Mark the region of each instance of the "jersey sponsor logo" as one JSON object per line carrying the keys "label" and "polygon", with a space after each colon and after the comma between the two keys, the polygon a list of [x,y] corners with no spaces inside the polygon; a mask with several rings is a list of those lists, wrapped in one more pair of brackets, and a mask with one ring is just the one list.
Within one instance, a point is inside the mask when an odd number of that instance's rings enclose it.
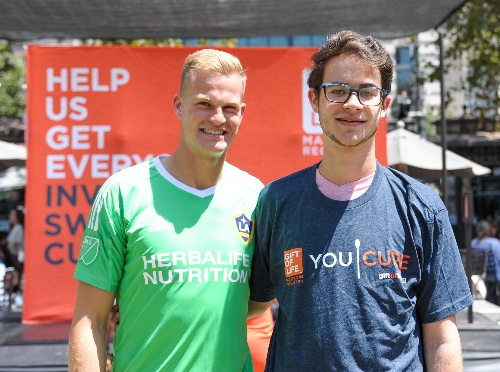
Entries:
{"label": "jersey sponsor logo", "polygon": [[243,240],[244,244],[249,244],[252,240],[253,226],[254,224],[252,220],[245,215],[245,213],[241,213],[240,215],[234,217],[238,234],[241,238]]}
{"label": "jersey sponsor logo", "polygon": [[302,248],[293,248],[284,252],[284,270],[285,274],[286,282],[288,286],[303,283],[303,263]]}
{"label": "jersey sponsor logo", "polygon": [[82,247],[79,260],[88,266],[94,262],[98,255],[99,251],[99,239],[91,236],[84,235],[82,245]]}
{"label": "jersey sponsor logo", "polygon": [[148,232],[163,231],[169,231],[174,230],[172,223],[168,222],[163,218],[161,217],[157,217],[154,221],[148,228]]}
{"label": "jersey sponsor logo", "polygon": [[144,265],[143,267],[144,285],[168,285],[173,283],[196,282],[200,283],[209,282],[225,282],[247,284],[250,271],[251,259],[250,255],[242,252],[226,251],[208,251],[202,252],[194,250],[188,251],[179,251],[167,252],[146,256],[142,256]]}

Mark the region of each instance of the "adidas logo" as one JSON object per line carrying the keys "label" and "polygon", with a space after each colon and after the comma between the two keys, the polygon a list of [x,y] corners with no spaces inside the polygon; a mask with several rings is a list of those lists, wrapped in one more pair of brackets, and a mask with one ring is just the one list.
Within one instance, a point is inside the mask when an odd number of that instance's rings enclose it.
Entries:
{"label": "adidas logo", "polygon": [[161,231],[172,230],[174,229],[172,224],[166,221],[161,217],[157,217],[153,223],[151,223],[148,229],[148,232]]}

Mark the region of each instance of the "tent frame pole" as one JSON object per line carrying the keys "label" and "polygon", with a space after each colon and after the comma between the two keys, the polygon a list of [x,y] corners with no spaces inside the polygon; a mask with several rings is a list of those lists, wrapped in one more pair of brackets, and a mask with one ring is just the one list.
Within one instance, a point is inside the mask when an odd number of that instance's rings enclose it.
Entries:
{"label": "tent frame pole", "polygon": [[440,89],[441,101],[440,105],[441,109],[441,136],[442,158],[442,179],[441,181],[443,202],[446,208],[448,207],[447,173],[446,159],[447,143],[447,128],[445,112],[446,105],[445,96],[445,91],[444,76],[445,72],[444,65],[444,58],[443,35],[443,31],[438,31],[439,36],[439,40],[440,76]]}

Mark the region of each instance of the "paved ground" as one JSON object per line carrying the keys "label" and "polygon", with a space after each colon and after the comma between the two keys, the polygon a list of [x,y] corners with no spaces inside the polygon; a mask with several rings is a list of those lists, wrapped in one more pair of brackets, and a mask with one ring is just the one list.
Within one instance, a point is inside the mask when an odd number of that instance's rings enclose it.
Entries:
{"label": "paved ground", "polygon": [[[27,325],[21,324],[21,312],[8,313],[0,311],[0,372],[52,372],[67,371],[67,362],[69,323],[64,323],[45,325]],[[473,306],[473,323],[468,322],[469,317],[467,309],[459,313],[457,318],[463,349],[465,372],[500,372],[500,308],[481,301],[476,301]]]}

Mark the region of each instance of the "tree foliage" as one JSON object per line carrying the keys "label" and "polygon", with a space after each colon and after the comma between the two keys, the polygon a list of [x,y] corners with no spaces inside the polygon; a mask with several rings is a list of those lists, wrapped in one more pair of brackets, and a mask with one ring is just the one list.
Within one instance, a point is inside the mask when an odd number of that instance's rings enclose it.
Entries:
{"label": "tree foliage", "polygon": [[26,103],[25,94],[25,68],[22,54],[14,53],[13,54],[10,43],[0,44],[0,116],[20,117],[24,112]]}
{"label": "tree foliage", "polygon": [[464,87],[469,92],[470,100],[474,104],[473,108],[482,119],[489,112],[497,113],[500,100],[499,94],[500,78],[500,0],[470,0],[460,10],[455,13],[445,25],[443,30],[444,36],[448,41],[445,54],[446,60],[459,60],[464,58],[468,65],[468,71]]}

